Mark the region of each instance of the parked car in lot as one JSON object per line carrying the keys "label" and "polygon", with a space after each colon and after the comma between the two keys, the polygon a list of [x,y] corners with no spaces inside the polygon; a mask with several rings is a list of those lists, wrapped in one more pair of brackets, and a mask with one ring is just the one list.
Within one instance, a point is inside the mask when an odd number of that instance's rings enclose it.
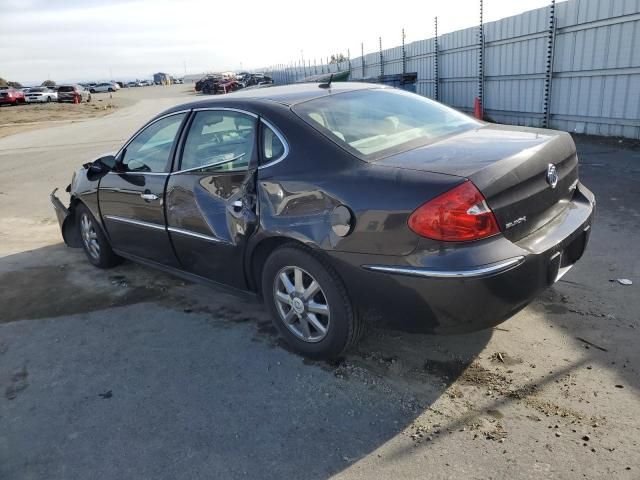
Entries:
{"label": "parked car in lot", "polygon": [[86,90],[83,86],[75,84],[76,85],[63,85],[58,88],[58,102],[66,102],[81,103],[85,101],[90,103],[91,99],[91,95],[90,91]]}
{"label": "parked car in lot", "polygon": [[[223,78],[219,75],[207,75],[198,80],[195,84],[195,92],[212,93],[216,93],[217,89],[217,83]],[[206,88],[206,92],[204,91]]]}
{"label": "parked car in lot", "polygon": [[26,102],[24,91],[13,88],[5,88],[0,90],[0,106],[5,105],[15,105],[27,103]]}
{"label": "parked car in lot", "polygon": [[253,87],[263,85],[269,85],[273,84],[272,78],[261,73],[241,73],[237,79],[239,82],[241,88]]}
{"label": "parked car in lot", "polygon": [[312,357],[336,357],[358,340],[366,317],[398,318],[437,333],[465,332],[494,326],[521,309],[545,288],[558,280],[580,259],[588,242],[595,203],[594,195],[579,181],[577,152],[569,133],[480,122],[424,97],[388,87],[357,83],[303,84],[243,91],[171,108],[144,125],[114,156],[104,156],[76,171],[67,190],[72,198],[67,208],[51,194],[66,244],[83,248],[89,261],[99,268],[113,267],[124,257],[194,280],[225,285],[262,296],[282,336],[295,350]]}
{"label": "parked car in lot", "polygon": [[26,90],[25,94],[25,98],[27,103],[48,103],[52,101],[57,101],[58,99],[57,91],[48,87],[33,87]]}
{"label": "parked car in lot", "polygon": [[91,87],[90,86],[89,92],[92,93],[111,92],[115,92],[119,87],[118,88],[115,84],[109,83],[100,83],[96,85]]}

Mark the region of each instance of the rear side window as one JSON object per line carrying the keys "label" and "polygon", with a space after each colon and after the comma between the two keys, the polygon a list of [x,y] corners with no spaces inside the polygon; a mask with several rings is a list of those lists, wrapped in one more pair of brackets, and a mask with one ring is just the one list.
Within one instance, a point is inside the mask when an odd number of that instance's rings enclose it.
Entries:
{"label": "rear side window", "polygon": [[261,146],[262,150],[262,159],[261,164],[265,164],[280,159],[285,153],[286,149],[284,143],[276,133],[270,126],[263,122],[262,125]]}
{"label": "rear side window", "polygon": [[255,150],[257,125],[254,117],[238,112],[223,110],[197,111],[190,127],[184,147],[180,166],[180,170],[213,171],[235,171],[248,169]]}
{"label": "rear side window", "polygon": [[394,89],[376,88],[325,96],[295,105],[292,110],[305,121],[336,143],[363,160],[372,161],[431,143],[442,137],[478,127],[480,123],[457,111],[421,96]]}

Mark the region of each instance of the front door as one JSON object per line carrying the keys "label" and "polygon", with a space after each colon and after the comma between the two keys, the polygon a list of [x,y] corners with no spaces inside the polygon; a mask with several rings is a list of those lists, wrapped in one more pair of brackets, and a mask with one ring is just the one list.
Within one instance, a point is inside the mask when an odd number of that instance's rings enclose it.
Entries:
{"label": "front door", "polygon": [[186,113],[176,113],[162,118],[152,123],[139,132],[123,149],[117,159],[117,170],[110,172],[101,179],[98,192],[100,211],[113,248],[119,251],[145,259],[176,267],[178,264],[170,242],[166,227],[164,211],[164,193],[171,161],[181,126],[187,115]]}
{"label": "front door", "polygon": [[207,109],[194,113],[176,166],[167,183],[166,208],[168,231],[182,267],[187,271],[212,280],[239,288],[246,287],[243,265],[243,259],[246,240],[256,226],[257,221],[255,203],[255,175],[257,168],[257,117],[249,113],[226,109]]}

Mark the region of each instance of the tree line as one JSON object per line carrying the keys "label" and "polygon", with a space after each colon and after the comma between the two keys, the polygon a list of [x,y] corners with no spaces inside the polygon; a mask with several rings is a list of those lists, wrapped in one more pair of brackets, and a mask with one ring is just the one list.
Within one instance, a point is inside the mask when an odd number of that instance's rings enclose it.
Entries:
{"label": "tree line", "polygon": [[[8,81],[1,77],[0,78],[0,88],[22,88],[23,86],[20,82],[14,81]],[[56,82],[52,80],[44,80],[46,81],[42,82],[41,86],[48,87],[52,87],[56,85]]]}

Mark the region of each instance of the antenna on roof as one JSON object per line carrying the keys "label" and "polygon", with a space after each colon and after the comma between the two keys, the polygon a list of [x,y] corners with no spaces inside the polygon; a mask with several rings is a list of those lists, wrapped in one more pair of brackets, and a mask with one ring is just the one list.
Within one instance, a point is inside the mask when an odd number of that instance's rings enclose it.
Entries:
{"label": "antenna on roof", "polygon": [[318,86],[321,88],[323,88],[327,89],[331,87],[332,80],[334,75],[335,74],[331,73],[329,78],[328,82],[324,83],[322,83]]}

